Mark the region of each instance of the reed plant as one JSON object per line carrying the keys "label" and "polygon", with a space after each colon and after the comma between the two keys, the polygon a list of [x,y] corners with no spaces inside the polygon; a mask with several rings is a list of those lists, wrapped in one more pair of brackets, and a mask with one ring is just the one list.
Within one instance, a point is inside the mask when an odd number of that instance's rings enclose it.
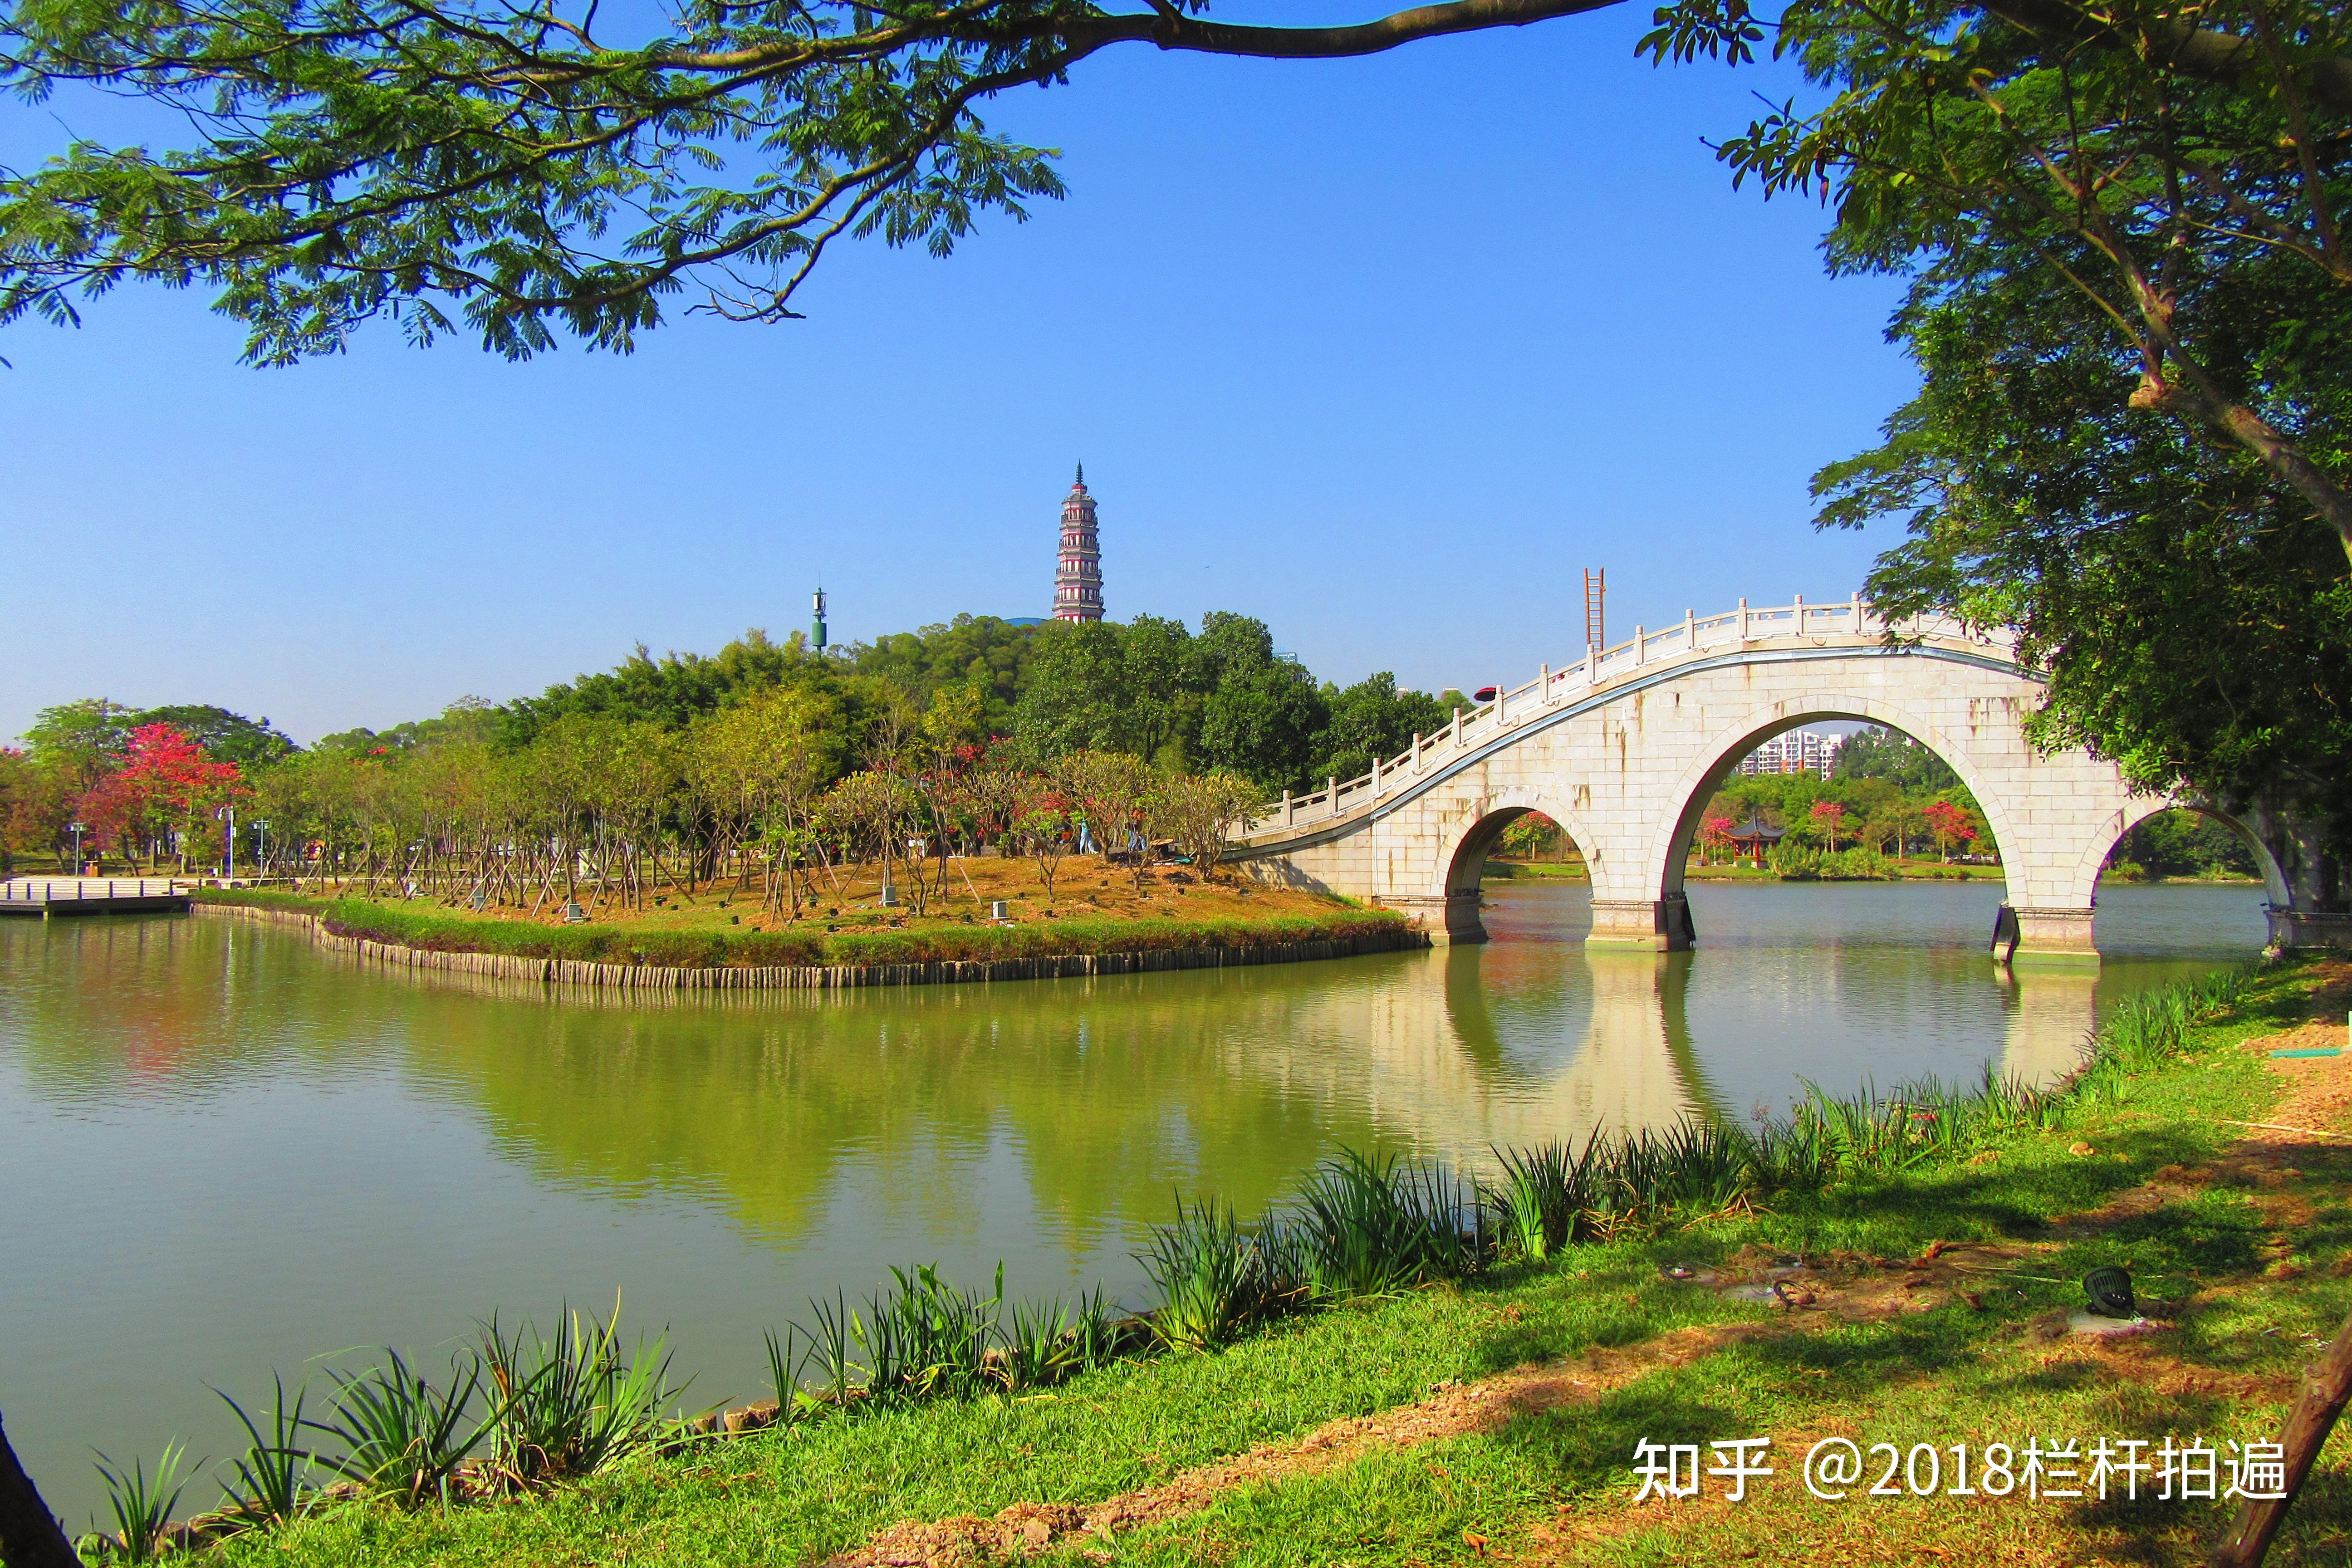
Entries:
{"label": "reed plant", "polygon": [[1290,1227],[1301,1244],[1304,1282],[1316,1300],[1362,1300],[1391,1295],[1413,1285],[1460,1277],[1477,1270],[1485,1258],[1483,1207],[1475,1187],[1435,1163],[1344,1150],[1318,1164],[1295,1205]]}
{"label": "reed plant", "polygon": [[298,1385],[289,1409],[282,1378],[273,1373],[273,1403],[268,1414],[268,1431],[229,1394],[215,1389],[247,1431],[249,1441],[245,1454],[231,1460],[233,1478],[224,1485],[229,1510],[247,1528],[283,1525],[297,1517],[307,1502],[316,1456],[304,1445],[306,1384]]}
{"label": "reed plant", "polygon": [[845,1406],[863,1388],[865,1368],[856,1360],[856,1316],[838,1291],[833,1304],[812,1299],[811,1307],[814,1321],[809,1329],[794,1329],[810,1345],[803,1362],[793,1364],[792,1375],[798,1389],[803,1364],[814,1365],[821,1374],[814,1388],[817,1397],[835,1407]]}
{"label": "reed plant", "polygon": [[166,1544],[173,1514],[186,1484],[180,1473],[185,1455],[185,1446],[173,1440],[165,1444],[152,1479],[138,1459],[126,1468],[100,1452],[98,1467],[108,1489],[110,1507],[119,1528],[111,1542],[100,1538],[120,1561],[137,1563],[152,1562]]}
{"label": "reed plant", "polygon": [[593,1474],[624,1455],[653,1444],[667,1424],[664,1412],[684,1393],[667,1380],[672,1359],[664,1335],[624,1358],[619,1340],[619,1305],[609,1319],[567,1310],[559,1316],[554,1332],[543,1337],[528,1322],[511,1333],[502,1330],[495,1314],[480,1325],[480,1365],[488,1379],[495,1418],[489,1425],[493,1472],[510,1486],[541,1486]]}
{"label": "reed plant", "polygon": [[1189,1206],[1179,1196],[1175,1223],[1154,1228],[1150,1246],[1137,1257],[1158,1295],[1159,1306],[1145,1319],[1150,1333],[1162,1347],[1205,1352],[1223,1345],[1256,1323],[1285,1310],[1300,1292],[1296,1247],[1280,1232],[1239,1225],[1230,1205],[1212,1198]]}
{"label": "reed plant", "polygon": [[497,1410],[480,1423],[469,1419],[469,1412],[482,1388],[485,1368],[478,1356],[467,1366],[453,1363],[453,1375],[446,1387],[437,1387],[409,1365],[395,1349],[385,1348],[385,1363],[357,1373],[331,1373],[338,1387],[333,1402],[334,1418],[318,1427],[341,1440],[349,1451],[326,1463],[372,1493],[388,1497],[413,1510],[435,1496],[446,1504],[457,1469],[504,1415]]}
{"label": "reed plant", "polygon": [[997,1372],[1003,1387],[1013,1393],[1047,1388],[1116,1358],[1119,1340],[1116,1311],[1100,1288],[1079,1294],[1074,1306],[1066,1306],[1058,1296],[1042,1303],[1013,1304],[1003,1333]]}
{"label": "reed plant", "polygon": [[1643,1128],[1623,1137],[1606,1151],[1597,1184],[1603,1212],[1639,1224],[1654,1215],[1683,1209],[1712,1214],[1727,1209],[1753,1190],[1755,1160],[1751,1142],[1739,1126],[1727,1121],[1687,1119],[1669,1128]]}
{"label": "reed plant", "polygon": [[816,1396],[802,1386],[801,1376],[811,1352],[803,1343],[800,1329],[789,1324],[781,1338],[772,1330],[764,1332],[764,1348],[777,1407],[776,1420],[779,1425],[789,1425],[822,1406]]}
{"label": "reed plant", "polygon": [[935,1265],[920,1265],[910,1270],[891,1268],[892,1284],[870,1298],[866,1313],[852,1317],[852,1331],[866,1356],[867,1397],[889,1400],[917,1400],[972,1395],[992,1383],[989,1352],[994,1347],[1003,1305],[1003,1264],[998,1263],[994,1293],[987,1297],[957,1289],[939,1273]]}
{"label": "reed plant", "polygon": [[1525,1262],[1541,1264],[1559,1249],[1589,1236],[1592,1227],[1591,1212],[1596,1205],[1595,1180],[1602,1142],[1598,1131],[1588,1137],[1581,1152],[1572,1152],[1568,1144],[1555,1141],[1527,1151],[1496,1147],[1490,1150],[1504,1173],[1503,1182],[1485,1193],[1500,1248]]}
{"label": "reed plant", "polygon": [[891,1283],[857,1310],[838,1295],[833,1304],[813,1300],[814,1327],[788,1325],[782,1335],[766,1333],[765,1349],[781,1421],[789,1422],[861,1403],[904,1405],[945,1398],[968,1398],[988,1391],[1021,1392],[1048,1387],[1113,1360],[1138,1331],[1098,1288],[1067,1305],[1058,1297],[1043,1302],[1006,1303],[1001,1262],[990,1295],[959,1290],[931,1265],[891,1269]]}

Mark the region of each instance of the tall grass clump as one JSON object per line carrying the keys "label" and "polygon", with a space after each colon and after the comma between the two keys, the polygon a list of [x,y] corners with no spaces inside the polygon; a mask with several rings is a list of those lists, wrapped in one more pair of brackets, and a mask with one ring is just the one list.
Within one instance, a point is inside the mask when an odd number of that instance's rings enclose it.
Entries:
{"label": "tall grass clump", "polygon": [[1751,1142],[1738,1123],[1686,1119],[1669,1128],[1643,1128],[1622,1138],[1606,1154],[1600,1189],[1608,1216],[1639,1224],[1654,1211],[1691,1209],[1705,1213],[1719,1213],[1738,1202],[1754,1185],[1755,1155]]}
{"label": "tall grass clump", "polygon": [[1048,1387],[1115,1359],[1131,1331],[1099,1289],[1066,1305],[1060,1300],[1007,1305],[1001,1262],[989,1295],[958,1289],[931,1265],[891,1269],[891,1282],[858,1309],[838,1293],[833,1301],[812,1300],[813,1324],[766,1334],[766,1352],[781,1422],[858,1405],[898,1405]]}
{"label": "tall grass clump", "polygon": [[653,1444],[667,1424],[664,1412],[684,1391],[668,1383],[671,1356],[664,1335],[624,1356],[619,1341],[619,1309],[608,1320],[570,1310],[560,1315],[553,1333],[543,1338],[530,1322],[509,1333],[501,1328],[495,1314],[480,1326],[480,1358],[495,1416],[488,1425],[493,1472],[516,1488],[540,1486],[591,1475],[624,1455]]}
{"label": "tall grass clump", "polygon": [[893,1285],[870,1298],[866,1313],[852,1320],[853,1332],[866,1357],[868,1397],[911,1400],[971,1396],[992,1381],[988,1355],[996,1340],[1003,1306],[1003,1267],[998,1264],[994,1292],[987,1297],[956,1289],[929,1264],[910,1270],[891,1268]]}
{"label": "tall grass clump", "polygon": [[179,1473],[185,1455],[184,1445],[167,1441],[152,1479],[146,1474],[142,1461],[124,1468],[101,1452],[98,1466],[108,1488],[110,1507],[119,1528],[113,1539],[100,1538],[121,1560],[134,1563],[152,1562],[166,1542],[171,1518],[186,1484]]}
{"label": "tall grass clump", "polygon": [[234,1478],[224,1485],[227,1508],[250,1528],[289,1523],[302,1510],[316,1458],[304,1444],[302,1431],[311,1425],[303,1415],[308,1384],[298,1385],[289,1409],[282,1379],[273,1374],[274,1400],[268,1415],[268,1431],[231,1395],[215,1389],[246,1429],[249,1441],[246,1453],[231,1461]]}
{"label": "tall grass clump", "polygon": [[469,1367],[455,1366],[450,1383],[439,1388],[407,1364],[396,1350],[385,1349],[386,1364],[357,1373],[335,1373],[334,1418],[320,1428],[343,1441],[349,1451],[327,1463],[366,1489],[414,1509],[436,1496],[446,1504],[457,1471],[504,1413],[496,1412],[480,1423],[470,1419],[468,1412],[482,1386],[485,1368],[478,1357]]}
{"label": "tall grass clump", "polygon": [[1498,1246],[1522,1260],[1540,1264],[1559,1249],[1587,1237],[1592,1231],[1592,1213],[1597,1206],[1596,1176],[1602,1140],[1597,1131],[1589,1137],[1580,1153],[1572,1153],[1567,1144],[1554,1141],[1529,1150],[1494,1148],[1491,1152],[1505,1173],[1502,1183],[1486,1190],[1486,1201],[1494,1216]]}
{"label": "tall grass clump", "polygon": [[1017,1393],[1051,1387],[1082,1372],[1116,1359],[1118,1338],[1117,1314],[1100,1288],[1080,1295],[1074,1306],[1066,1306],[1057,1297],[1042,1303],[1013,1304],[1010,1321],[1003,1331],[998,1371],[1006,1392]]}
{"label": "tall grass clump", "polygon": [[1296,1237],[1307,1291],[1318,1301],[1370,1299],[1395,1294],[1410,1286],[1465,1276],[1483,1266],[1486,1251],[1483,1205],[1475,1187],[1437,1164],[1344,1150],[1318,1164],[1292,1210],[1290,1229]]}
{"label": "tall grass clump", "polygon": [[1303,1289],[1296,1242],[1276,1226],[1241,1226],[1231,1206],[1212,1198],[1188,1207],[1180,1196],[1174,1224],[1154,1227],[1150,1246],[1137,1257],[1158,1296],[1160,1305],[1144,1318],[1146,1328],[1156,1342],[1171,1349],[1202,1351],[1219,1348],[1262,1321],[1293,1310]]}

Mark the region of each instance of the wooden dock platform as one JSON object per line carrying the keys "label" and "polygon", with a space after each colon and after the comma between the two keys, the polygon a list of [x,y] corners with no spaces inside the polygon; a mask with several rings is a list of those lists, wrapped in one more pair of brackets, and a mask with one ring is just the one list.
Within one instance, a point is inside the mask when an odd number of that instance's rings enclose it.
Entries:
{"label": "wooden dock platform", "polygon": [[191,903],[187,888],[169,879],[119,879],[54,877],[24,877],[0,882],[0,915],[35,916],[185,911]]}

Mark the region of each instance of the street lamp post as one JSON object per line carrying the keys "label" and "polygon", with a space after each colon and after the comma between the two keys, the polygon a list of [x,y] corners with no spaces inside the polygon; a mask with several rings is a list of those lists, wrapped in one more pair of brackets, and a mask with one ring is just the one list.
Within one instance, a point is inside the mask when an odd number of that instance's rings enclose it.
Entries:
{"label": "street lamp post", "polygon": [[67,825],[75,837],[73,875],[79,878],[81,874],[83,865],[81,846],[85,825],[78,819]]}
{"label": "street lamp post", "polygon": [[266,877],[266,837],[268,826],[266,819],[256,821],[251,825],[257,832],[257,877]]}
{"label": "street lamp post", "polygon": [[224,821],[226,827],[225,837],[225,866],[223,881],[234,882],[234,870],[236,830],[235,809],[232,805],[215,809],[215,819]]}

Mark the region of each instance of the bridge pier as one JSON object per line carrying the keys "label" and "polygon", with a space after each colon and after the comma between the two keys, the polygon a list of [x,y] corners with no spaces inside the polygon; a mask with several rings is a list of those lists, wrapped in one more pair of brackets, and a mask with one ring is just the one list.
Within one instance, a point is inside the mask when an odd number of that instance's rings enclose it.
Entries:
{"label": "bridge pier", "polygon": [[1481,901],[1479,891],[1475,889],[1433,896],[1385,894],[1376,897],[1379,907],[1392,909],[1411,918],[1419,917],[1433,946],[1479,943],[1489,940],[1480,914]]}
{"label": "bridge pier", "polygon": [[1991,952],[1997,962],[2034,961],[2097,964],[2101,959],[2094,940],[2094,910],[2089,908],[2014,908],[2004,903],[1997,919]]}
{"label": "bridge pier", "polygon": [[1665,898],[1653,900],[1603,900],[1596,897],[1591,903],[1593,924],[1585,942],[1588,947],[1642,949],[1659,952],[1685,951],[1693,945],[1695,933],[1686,899],[1679,890]]}
{"label": "bridge pier", "polygon": [[2352,913],[2321,911],[2266,905],[2269,945],[2284,949],[2320,949],[2352,950]]}

